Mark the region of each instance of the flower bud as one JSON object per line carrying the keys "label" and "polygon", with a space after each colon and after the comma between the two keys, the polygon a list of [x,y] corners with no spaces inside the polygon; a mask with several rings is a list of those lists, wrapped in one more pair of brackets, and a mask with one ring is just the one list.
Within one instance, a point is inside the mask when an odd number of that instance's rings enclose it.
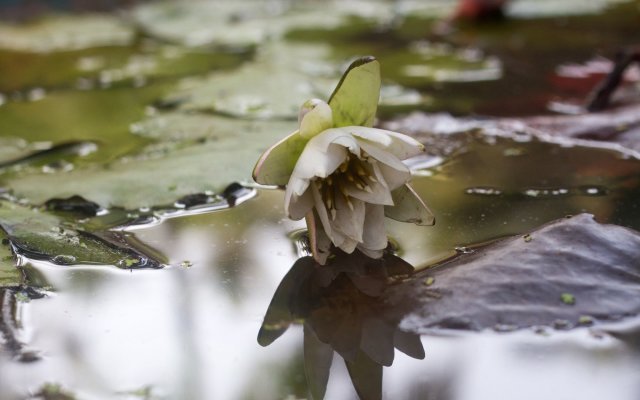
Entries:
{"label": "flower bud", "polygon": [[332,111],[329,105],[325,102],[319,99],[312,99],[307,101],[301,106],[299,114],[299,120],[300,126],[299,131],[301,136],[305,138],[310,138],[320,133],[325,130],[333,127],[333,120]]}

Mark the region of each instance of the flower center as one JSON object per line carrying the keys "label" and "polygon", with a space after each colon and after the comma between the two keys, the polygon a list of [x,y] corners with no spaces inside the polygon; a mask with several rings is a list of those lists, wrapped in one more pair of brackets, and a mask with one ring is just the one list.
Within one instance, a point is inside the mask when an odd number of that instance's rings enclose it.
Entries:
{"label": "flower center", "polygon": [[354,187],[360,190],[372,193],[370,184],[379,182],[374,175],[371,164],[377,161],[371,159],[363,152],[362,159],[349,153],[346,160],[327,178],[316,178],[315,181],[320,191],[323,200],[332,219],[335,220],[337,213],[337,205],[336,201],[339,197],[343,198],[349,208],[353,211],[354,207],[348,192],[347,188]]}

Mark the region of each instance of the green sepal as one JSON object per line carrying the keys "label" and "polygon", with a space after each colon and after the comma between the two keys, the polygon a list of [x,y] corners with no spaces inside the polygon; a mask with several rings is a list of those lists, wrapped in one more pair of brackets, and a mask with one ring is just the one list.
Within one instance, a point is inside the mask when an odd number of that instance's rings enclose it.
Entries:
{"label": "green sepal", "polygon": [[380,95],[381,80],[380,75],[380,64],[372,55],[358,59],[352,63],[344,74],[330,98],[328,102],[333,112],[334,127],[353,126],[361,126],[372,127],[374,122]]}

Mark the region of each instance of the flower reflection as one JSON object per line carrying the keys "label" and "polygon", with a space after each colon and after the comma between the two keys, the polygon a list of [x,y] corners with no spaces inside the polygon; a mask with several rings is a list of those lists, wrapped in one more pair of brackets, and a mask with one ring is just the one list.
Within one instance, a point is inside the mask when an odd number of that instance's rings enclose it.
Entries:
{"label": "flower reflection", "polygon": [[403,260],[387,252],[379,259],[372,259],[357,251],[351,254],[340,252],[329,261],[330,268],[323,268],[311,257],[300,258],[282,280],[271,301],[258,336],[258,342],[265,347],[283,334],[294,321],[300,321],[304,326],[304,363],[308,387],[314,399],[322,399],[325,393],[334,351],[344,359],[353,385],[362,399],[374,399],[382,397],[382,366],[392,366],[395,348],[414,358],[422,359],[425,355],[419,335],[404,332],[397,327],[404,314],[399,302],[384,296],[388,287],[406,278],[413,273],[414,268]]}

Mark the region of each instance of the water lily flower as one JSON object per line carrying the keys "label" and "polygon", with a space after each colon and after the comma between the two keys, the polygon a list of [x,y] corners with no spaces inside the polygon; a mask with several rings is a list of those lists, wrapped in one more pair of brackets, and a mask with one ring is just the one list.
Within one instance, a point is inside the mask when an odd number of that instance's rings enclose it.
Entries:
{"label": "water lily flower", "polygon": [[323,265],[326,261],[332,244],[350,254],[357,248],[369,257],[379,258],[388,244],[384,223],[385,216],[399,220],[424,225],[434,224],[433,215],[408,184],[412,174],[402,160],[420,154],[424,149],[423,145],[412,138],[396,132],[373,128],[380,87],[379,63],[372,57],[365,57],[353,63],[342,78],[328,103],[318,99],[309,100],[302,105],[299,117],[299,129],[267,150],[259,160],[254,170],[254,179],[261,184],[286,186],[285,210],[291,219],[307,219],[313,256]]}

